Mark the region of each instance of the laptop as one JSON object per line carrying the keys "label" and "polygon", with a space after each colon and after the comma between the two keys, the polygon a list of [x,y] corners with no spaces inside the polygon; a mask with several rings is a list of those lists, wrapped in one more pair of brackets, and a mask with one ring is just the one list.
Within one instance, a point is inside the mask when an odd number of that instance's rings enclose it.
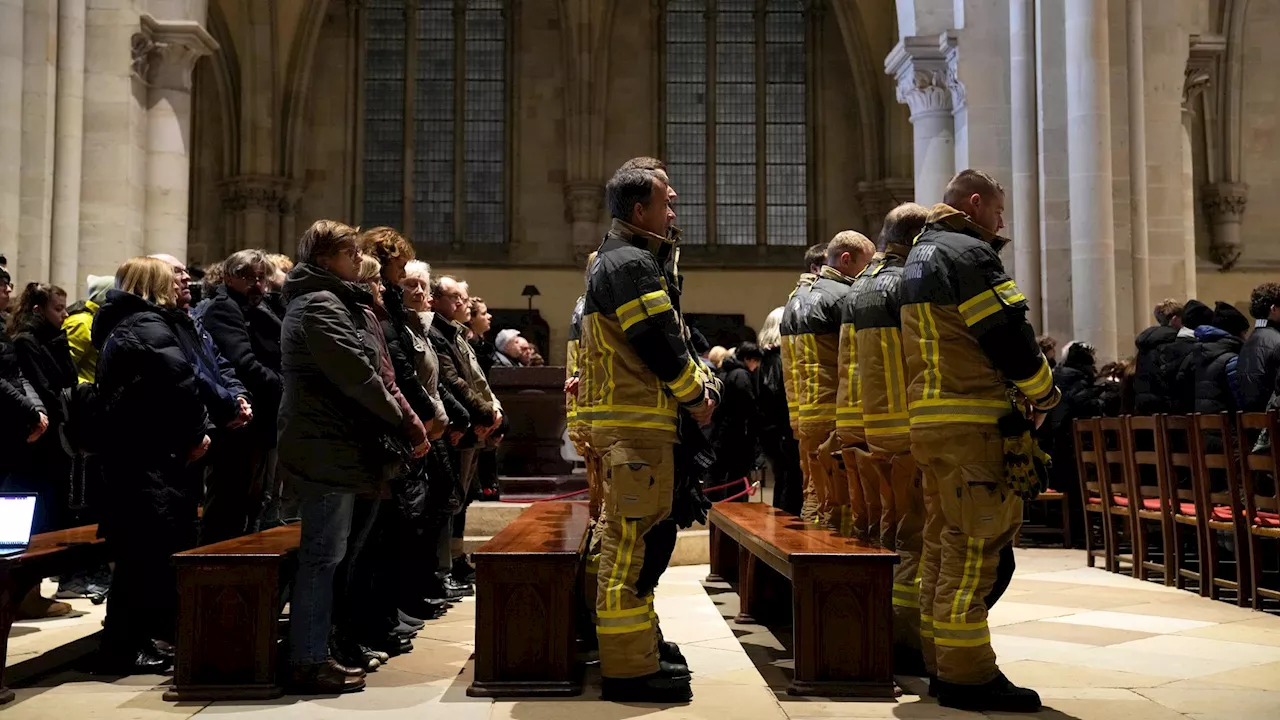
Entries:
{"label": "laptop", "polygon": [[37,501],[37,494],[0,494],[0,558],[23,553],[27,550],[30,542]]}

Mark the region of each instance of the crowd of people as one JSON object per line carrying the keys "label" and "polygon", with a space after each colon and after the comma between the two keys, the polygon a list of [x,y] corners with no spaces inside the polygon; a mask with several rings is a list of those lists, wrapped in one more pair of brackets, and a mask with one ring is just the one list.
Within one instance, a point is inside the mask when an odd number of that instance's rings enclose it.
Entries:
{"label": "crowd of people", "polygon": [[[172,666],[177,597],[171,554],[291,522],[302,523],[297,573],[290,590],[289,687],[295,694],[345,692],[363,687],[365,673],[412,649],[411,639],[427,620],[439,617],[464,596],[474,594],[474,572],[463,550],[467,506],[474,497],[479,454],[495,449],[506,431],[502,406],[486,379],[487,368],[518,353],[531,364],[532,346],[488,345],[489,311],[461,279],[434,274],[394,228],[357,229],[324,219],[303,233],[294,259],[253,249],[238,251],[208,270],[197,285],[180,259],[165,255],[128,259],[112,277],[88,276],[85,301],[67,308],[67,291],[45,283],[28,282],[16,296],[8,271],[0,270],[0,419],[0,490],[38,494],[36,533],[95,522],[113,549],[114,565],[60,578],[58,598],[89,597],[108,604],[99,668],[109,673],[160,672]],[[69,604],[41,596],[36,589],[20,604],[22,618],[67,614]]]}

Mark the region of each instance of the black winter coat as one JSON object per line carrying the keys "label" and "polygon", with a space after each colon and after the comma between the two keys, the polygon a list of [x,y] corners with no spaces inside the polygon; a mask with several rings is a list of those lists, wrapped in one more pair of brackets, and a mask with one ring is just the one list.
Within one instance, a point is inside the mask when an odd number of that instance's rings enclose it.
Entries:
{"label": "black winter coat", "polygon": [[102,518],[105,537],[169,543],[175,537],[182,543],[192,542],[202,490],[194,474],[187,472],[187,456],[203,439],[208,423],[200,382],[179,339],[179,327],[190,320],[179,310],[162,308],[132,294],[112,289],[94,319],[91,342],[101,352],[95,376],[103,422],[98,423],[104,450],[99,456],[107,482],[106,503]]}
{"label": "black winter coat", "polygon": [[408,325],[408,311],[403,304],[403,291],[399,286],[388,285],[383,294],[383,304],[386,314],[381,323],[390,359],[395,372],[397,385],[411,407],[424,424],[429,424],[435,415],[434,405],[417,374],[418,359],[413,337]]}
{"label": "black winter coat", "polygon": [[1270,322],[1254,329],[1244,343],[1239,355],[1237,373],[1243,412],[1262,412],[1266,410],[1269,398],[1276,389],[1277,376],[1280,372],[1280,328]]}
{"label": "black winter coat", "polygon": [[[9,458],[26,447],[26,439],[35,429],[39,421],[39,414],[45,411],[45,407],[34,389],[22,374],[15,347],[3,326],[4,317],[0,315],[0,457]],[[0,479],[7,474],[9,462],[0,462]]]}
{"label": "black winter coat", "polygon": [[760,423],[756,416],[757,410],[757,399],[754,380],[750,371],[735,358],[725,357],[719,372],[722,380],[721,401],[714,412],[714,423],[709,439],[716,456],[716,462],[709,471],[711,484],[719,484],[739,479],[749,474],[753,468],[757,453],[757,433]]}
{"label": "black winter coat", "polygon": [[1165,357],[1167,348],[1177,340],[1178,330],[1171,327],[1158,325],[1145,329],[1136,339],[1137,354],[1134,380],[1135,412],[1141,415],[1151,415],[1169,412],[1173,406],[1171,401],[1173,394],[1169,382],[1174,379],[1178,365],[1173,366],[1174,374],[1170,374]]}
{"label": "black winter coat", "polygon": [[278,470],[283,480],[304,498],[336,491],[381,496],[390,469],[400,464],[389,462],[381,439],[387,436],[400,437],[402,418],[399,406],[387,390],[380,375],[380,351],[378,335],[368,329],[363,305],[373,301],[366,289],[344,281],[321,267],[300,262],[290,273],[282,291],[288,308],[281,331],[283,394],[278,422],[279,434]]}
{"label": "black winter coat", "polygon": [[249,429],[275,445],[276,423],[283,385],[281,374],[281,321],[266,306],[250,304],[248,297],[234,291],[224,284],[216,287],[211,295],[199,304],[193,314],[212,338],[222,355],[234,369],[237,378],[251,396],[254,417]]}
{"label": "black winter coat", "polygon": [[1236,376],[1239,352],[1244,344],[1240,339],[1212,326],[1202,326],[1195,331],[1200,344],[1196,352],[1188,356],[1179,373],[1178,382],[1180,386],[1193,388],[1194,396],[1191,408],[1183,411],[1207,414],[1239,411],[1237,396],[1238,388]]}
{"label": "black winter coat", "polygon": [[62,420],[59,400],[62,390],[75,386],[78,380],[76,367],[71,359],[69,343],[65,332],[42,317],[28,317],[26,323],[11,337],[22,375],[28,380],[45,406],[51,428],[55,428]]}
{"label": "black winter coat", "polygon": [[469,385],[466,378],[465,364],[469,361],[462,354],[457,344],[463,328],[436,312],[427,336],[438,354],[440,369],[440,381],[442,386],[448,389],[465,410],[473,425],[486,426],[494,424],[495,408],[477,390]]}

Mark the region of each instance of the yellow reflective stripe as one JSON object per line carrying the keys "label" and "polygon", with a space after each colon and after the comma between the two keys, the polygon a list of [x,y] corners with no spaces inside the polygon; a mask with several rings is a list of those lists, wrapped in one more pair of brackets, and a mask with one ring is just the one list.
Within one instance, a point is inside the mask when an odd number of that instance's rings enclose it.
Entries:
{"label": "yellow reflective stripe", "polygon": [[[806,371],[808,375],[807,381],[809,386],[809,392],[807,399],[811,401],[819,396],[821,390],[819,381],[820,369],[820,362],[816,334],[807,334],[803,336],[806,343]],[[801,413],[805,410],[802,402]]]}
{"label": "yellow reflective stripe", "polygon": [[865,425],[869,431],[874,430],[886,431],[891,430],[905,430],[909,429],[910,423],[910,417],[908,412],[895,412],[893,413],[876,414],[866,413],[864,415]]}
{"label": "yellow reflective stripe", "polygon": [[683,371],[675,380],[666,384],[674,397],[681,402],[691,402],[699,397],[701,386],[698,368],[694,361],[690,359]]}
{"label": "yellow reflective stripe", "polygon": [[881,346],[882,358],[884,363],[887,401],[887,410],[891,413],[898,413],[906,410],[906,390],[904,374],[905,365],[900,330],[896,328],[883,328],[881,334]]}
{"label": "yellow reflective stripe", "polygon": [[919,597],[920,593],[918,586],[894,583],[892,587],[892,604],[899,607],[916,608],[920,607]]}
{"label": "yellow reflective stripe", "polygon": [[601,619],[624,619],[646,615],[649,611],[649,607],[647,604],[641,607],[618,610],[607,610],[598,612],[597,617]]}
{"label": "yellow reflective stripe", "polygon": [[621,599],[623,587],[629,572],[631,561],[631,557],[634,551],[639,521],[621,518],[621,536],[608,583],[606,587],[606,599],[605,611],[614,610],[622,610]]}
{"label": "yellow reflective stripe", "polygon": [[860,410],[860,392],[861,388],[857,362],[857,354],[856,325],[849,323],[845,325],[848,333],[849,358],[847,370],[849,379],[848,406]]}
{"label": "yellow reflective stripe", "polygon": [[987,622],[952,622],[934,621],[933,629],[935,644],[947,647],[976,647],[989,644],[991,639]]}
{"label": "yellow reflective stripe", "polygon": [[1050,393],[1053,387],[1053,379],[1051,370],[1046,359],[1041,355],[1040,369],[1030,379],[1013,381],[1025,396],[1033,400],[1039,399]]}
{"label": "yellow reflective stripe", "polygon": [[654,626],[651,618],[647,618],[642,622],[624,626],[603,626],[597,625],[596,631],[598,635],[615,635],[626,634],[644,631]]}
{"label": "yellow reflective stripe", "polygon": [[995,292],[1000,296],[1005,305],[1012,305],[1026,301],[1026,298],[1018,289],[1013,279],[999,285],[994,288]]}
{"label": "yellow reflective stripe", "polygon": [[645,294],[619,307],[616,314],[624,332],[645,318],[659,315],[665,312],[673,310],[669,297],[665,291],[661,290]]}
{"label": "yellow reflective stripe", "polygon": [[920,350],[925,363],[923,398],[928,399],[941,397],[941,376],[939,338],[937,327],[929,303],[918,305],[920,317]]}
{"label": "yellow reflective stripe", "polygon": [[1012,406],[1007,400],[957,399],[918,400],[911,403],[909,414],[913,425],[936,423],[956,423],[997,424],[999,419],[1012,411]]}
{"label": "yellow reflective stripe", "polygon": [[934,637],[934,622],[932,616],[921,611],[920,618],[920,630],[922,638],[933,639]]}
{"label": "yellow reflective stripe", "polygon": [[994,290],[988,289],[964,302],[959,305],[958,309],[967,326],[972,327],[982,320],[1001,310],[1003,307]]}
{"label": "yellow reflective stripe", "polygon": [[935,622],[935,627],[940,628],[945,625],[964,624],[964,620],[972,604],[973,596],[980,581],[982,568],[985,539],[969,537],[967,541],[966,563],[959,587],[953,599],[951,617],[951,623]]}

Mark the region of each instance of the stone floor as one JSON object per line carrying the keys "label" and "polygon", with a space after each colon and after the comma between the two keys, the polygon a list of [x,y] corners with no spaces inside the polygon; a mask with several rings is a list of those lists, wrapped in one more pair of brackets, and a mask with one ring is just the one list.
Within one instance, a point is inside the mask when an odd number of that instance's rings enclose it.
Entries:
{"label": "stone floor", "polygon": [[[790,665],[786,632],[733,624],[738,597],[725,585],[704,585],[706,566],[673,567],[664,578],[656,599],[666,636],[680,643],[694,670],[695,700],[686,707],[601,704],[595,685],[576,700],[496,702],[465,697],[471,674],[474,603],[464,603],[439,622],[430,623],[415,641],[416,650],[370,676],[367,691],[342,697],[305,700],[287,697],[275,701],[176,705],[162,700],[165,679],[154,675],[106,681],[72,671],[48,674],[17,690],[17,700],[0,713],[30,720],[106,719],[179,720],[193,715],[271,720],[290,718],[443,718],[449,720],[553,720],[583,718],[606,720],[657,717],[685,720],[797,720],[813,718],[960,718],[981,716],[944,709],[914,694],[923,688],[917,680],[906,680],[907,693],[895,702],[845,702],[791,698],[784,693]],[[1082,551],[1021,550],[1014,583],[992,614],[993,640],[1004,670],[1013,680],[1039,689],[1047,707],[1039,717],[1087,720],[1229,720],[1277,717],[1280,710],[1280,619],[1084,566]],[[76,618],[19,625],[9,660],[29,663],[45,649],[96,629],[102,610],[77,602],[88,613]]]}

